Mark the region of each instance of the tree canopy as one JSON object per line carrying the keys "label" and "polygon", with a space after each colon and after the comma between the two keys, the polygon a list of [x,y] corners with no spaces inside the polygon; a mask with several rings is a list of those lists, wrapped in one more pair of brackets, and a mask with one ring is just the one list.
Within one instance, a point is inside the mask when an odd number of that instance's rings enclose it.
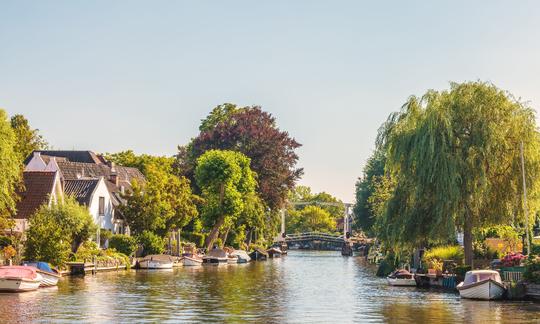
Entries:
{"label": "tree canopy", "polygon": [[19,154],[21,161],[27,157],[35,150],[41,150],[46,149],[48,145],[44,138],[39,134],[39,130],[31,128],[27,119],[22,115],[18,114],[12,116],[10,122],[12,128],[15,134],[16,143],[15,144],[15,151]]}
{"label": "tree canopy", "polygon": [[536,210],[538,203],[538,176],[540,172],[539,139],[533,111],[507,93],[490,84],[481,82],[467,82],[462,84],[452,83],[450,90],[438,92],[431,90],[421,97],[411,97],[399,113],[392,114],[379,133],[378,144],[386,156],[386,172],[381,194],[389,197],[383,201],[378,218],[378,235],[395,246],[405,243],[415,245],[431,240],[451,240],[455,235],[456,229],[464,231],[465,257],[467,264],[472,264],[472,230],[478,226],[506,223],[523,218],[521,205],[520,142],[523,142],[527,171],[527,181],[531,194],[530,208]]}
{"label": "tree canopy", "polygon": [[17,138],[7,118],[7,114],[4,110],[0,109],[0,196],[0,228],[10,228],[10,218],[15,212],[16,202],[17,198],[16,191],[21,184],[21,179],[22,161],[16,150]]}

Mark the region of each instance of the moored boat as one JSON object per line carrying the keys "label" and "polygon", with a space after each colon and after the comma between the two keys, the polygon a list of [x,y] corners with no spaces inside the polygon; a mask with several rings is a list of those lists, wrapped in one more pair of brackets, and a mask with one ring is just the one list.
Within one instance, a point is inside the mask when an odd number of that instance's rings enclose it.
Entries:
{"label": "moored boat", "polygon": [[270,258],[277,258],[281,257],[282,253],[282,251],[278,248],[274,247],[271,247],[266,251]]}
{"label": "moored boat", "polygon": [[462,298],[488,300],[501,299],[506,291],[506,287],[504,285],[498,272],[491,270],[473,270],[466,273],[464,281],[458,284],[457,288]]}
{"label": "moored boat", "polygon": [[202,255],[198,253],[198,252],[195,246],[189,245],[185,247],[184,248],[184,252],[182,255],[182,261],[184,266],[198,266],[202,264],[203,262]]}
{"label": "moored boat", "polygon": [[251,261],[251,259],[247,252],[243,250],[235,250],[230,253],[229,254],[229,263],[246,263]]}
{"label": "moored boat", "polygon": [[139,268],[142,269],[172,269],[174,261],[172,257],[168,255],[149,255],[140,260],[139,263]]}
{"label": "moored boat", "polygon": [[252,260],[258,261],[262,261],[267,259],[269,255],[268,254],[266,251],[259,248],[255,248],[255,250],[248,254]]}
{"label": "moored boat", "polygon": [[4,266],[0,268],[0,292],[21,292],[37,290],[42,282],[43,277],[38,273],[36,268],[32,267],[22,266]]}
{"label": "moored boat", "polygon": [[400,269],[396,271],[395,271],[388,276],[387,278],[387,282],[389,285],[396,286],[417,286],[414,275],[405,269]]}
{"label": "moored boat", "polygon": [[228,256],[226,252],[222,249],[218,248],[215,248],[211,250],[202,258],[204,264],[215,265],[227,264],[228,262]]}
{"label": "moored boat", "polygon": [[47,287],[56,286],[61,276],[57,270],[50,267],[48,263],[44,262],[39,262],[33,261],[27,262],[23,262],[23,266],[27,266],[36,268],[37,273],[39,273],[43,278],[41,282],[40,287]]}

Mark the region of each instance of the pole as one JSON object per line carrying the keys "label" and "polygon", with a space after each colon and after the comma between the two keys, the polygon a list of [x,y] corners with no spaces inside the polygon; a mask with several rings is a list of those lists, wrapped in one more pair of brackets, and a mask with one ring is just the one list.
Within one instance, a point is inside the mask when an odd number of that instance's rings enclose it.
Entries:
{"label": "pole", "polygon": [[527,202],[527,192],[526,181],[525,168],[523,146],[523,142],[522,140],[520,144],[521,162],[522,169],[523,185],[523,204],[525,219],[526,232],[527,248],[527,255],[529,255],[531,249],[530,245],[529,228],[529,220]]}

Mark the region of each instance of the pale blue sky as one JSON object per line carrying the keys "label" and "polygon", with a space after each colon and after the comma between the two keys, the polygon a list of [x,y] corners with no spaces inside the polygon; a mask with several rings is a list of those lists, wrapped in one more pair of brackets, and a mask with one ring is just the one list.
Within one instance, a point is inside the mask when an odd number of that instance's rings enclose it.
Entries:
{"label": "pale blue sky", "polygon": [[488,80],[530,102],[535,109],[540,108],[540,2],[534,1],[260,1],[0,1],[0,105],[11,114],[23,113],[57,149],[90,149],[103,153],[134,148],[137,153],[174,154],[178,144],[184,144],[197,134],[198,122],[217,104],[231,102],[243,105],[258,104],[275,116],[280,126],[304,145],[299,151],[299,165],[305,168],[304,183],[316,191],[325,190],[347,201],[353,201],[355,181],[372,149],[377,129],[390,112],[397,110],[410,94],[422,94],[428,88],[447,88],[449,81]]}

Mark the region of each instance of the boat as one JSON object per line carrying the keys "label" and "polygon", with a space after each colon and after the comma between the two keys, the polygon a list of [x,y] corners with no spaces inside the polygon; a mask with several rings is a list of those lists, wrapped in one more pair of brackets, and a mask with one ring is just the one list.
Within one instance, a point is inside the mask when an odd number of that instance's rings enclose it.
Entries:
{"label": "boat", "polygon": [[36,268],[32,267],[24,266],[2,266],[0,269],[0,292],[18,292],[33,291],[38,289],[43,279],[43,277],[38,273]]}
{"label": "boat", "polygon": [[266,251],[259,248],[254,248],[256,249],[249,254],[249,255],[252,260],[258,261],[262,261],[267,259],[269,255],[268,254]]}
{"label": "boat", "polygon": [[48,263],[44,262],[31,261],[27,262],[23,262],[23,266],[27,266],[36,268],[37,273],[39,273],[43,278],[40,287],[49,287],[56,286],[61,276],[57,270],[50,267]]}
{"label": "boat", "polygon": [[392,286],[416,286],[415,276],[407,270],[405,269],[400,269],[395,271],[388,276],[387,277],[387,283]]}
{"label": "boat", "polygon": [[202,258],[204,264],[214,265],[227,264],[228,262],[228,256],[226,252],[222,249],[218,248],[213,248],[215,249],[210,250],[210,252]]}
{"label": "boat", "polygon": [[195,246],[191,245],[188,245],[184,247],[184,252],[182,255],[182,260],[183,266],[198,266],[202,264],[203,262],[202,256],[197,250]]}
{"label": "boat", "polygon": [[491,270],[473,270],[466,273],[464,281],[457,285],[457,288],[462,298],[488,300],[501,299],[506,291],[506,287],[504,285],[498,272]]}
{"label": "boat", "polygon": [[139,268],[142,269],[172,269],[174,261],[172,257],[168,255],[149,255],[140,260],[139,263]]}
{"label": "boat", "polygon": [[281,257],[282,253],[282,251],[280,249],[275,247],[272,247],[268,249],[267,252],[270,258],[277,258]]}
{"label": "boat", "polygon": [[251,259],[247,252],[243,250],[235,250],[231,252],[230,251],[229,256],[228,263],[246,263],[251,261]]}

